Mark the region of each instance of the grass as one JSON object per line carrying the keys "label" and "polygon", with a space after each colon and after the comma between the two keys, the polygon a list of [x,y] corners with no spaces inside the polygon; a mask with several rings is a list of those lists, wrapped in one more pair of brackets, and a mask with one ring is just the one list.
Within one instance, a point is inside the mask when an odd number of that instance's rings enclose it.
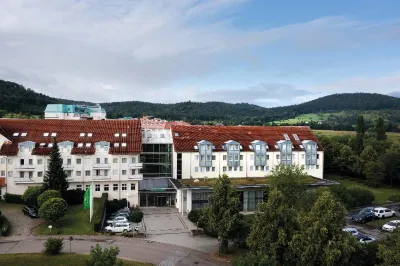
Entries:
{"label": "grass", "polygon": [[[231,183],[233,186],[250,185],[265,185],[269,184],[269,178],[263,177],[259,177],[261,178],[230,178]],[[197,187],[212,187],[215,180],[215,178],[199,178],[197,179],[183,179],[179,180],[183,185]],[[310,177],[306,182],[307,183],[311,183],[316,182],[314,178]],[[196,183],[195,180],[199,180]]]}
{"label": "grass", "polygon": [[[78,205],[73,205],[69,206],[66,215],[58,220],[56,224],[52,224],[53,227],[51,233],[48,227],[49,223],[45,222],[36,228],[36,234],[41,235],[51,235],[55,234],[66,235],[72,234],[70,235],[84,235],[93,234],[93,223],[89,223],[89,209],[85,210],[83,208],[83,204]],[[99,205],[99,201],[102,200],[98,198],[94,198],[94,206]]]}
{"label": "grass", "polygon": [[327,174],[324,178],[338,182],[344,186],[348,187],[349,186],[354,186],[370,190],[374,195],[375,197],[375,203],[378,204],[383,204],[388,202],[388,199],[391,195],[400,193],[400,189],[396,188],[372,188],[367,186],[367,185],[354,181],[355,179],[351,180],[348,178],[336,175]]}
{"label": "grass", "polygon": [[[337,136],[350,135],[354,135],[357,133],[354,131],[343,131],[325,130],[312,130],[316,133],[317,133],[329,136]],[[400,133],[392,132],[386,132],[388,139],[400,141]]]}
{"label": "grass", "polygon": [[[89,255],[77,254],[62,254],[54,256],[50,256],[41,254],[2,254],[0,257],[0,265],[5,266],[23,265],[26,266],[44,266],[51,265],[64,266],[68,266],[72,265],[77,266],[82,266],[86,265],[85,262]],[[153,264],[133,261],[123,260],[123,266],[149,266]]]}
{"label": "grass", "polygon": [[371,226],[376,228],[381,229],[383,225],[393,220],[399,220],[399,217],[389,217],[391,218],[377,219],[368,223],[367,224]]}

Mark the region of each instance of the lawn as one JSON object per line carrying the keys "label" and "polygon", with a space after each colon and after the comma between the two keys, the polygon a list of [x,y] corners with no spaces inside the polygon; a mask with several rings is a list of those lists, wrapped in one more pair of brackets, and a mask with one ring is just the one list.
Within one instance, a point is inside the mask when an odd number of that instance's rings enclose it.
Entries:
{"label": "lawn", "polygon": [[[69,234],[76,235],[82,235],[93,234],[93,223],[89,223],[89,209],[84,210],[82,204],[78,205],[72,205],[68,207],[67,214],[56,222],[56,224],[52,224],[53,227],[51,233],[48,227],[49,224],[45,222],[36,229],[36,234],[41,235],[50,235],[54,234],[69,235]],[[97,198],[94,198],[94,205],[98,204],[101,199]]]}
{"label": "lawn", "polygon": [[[50,256],[41,254],[2,254],[0,257],[0,265],[5,266],[23,265],[26,266],[45,266],[49,265],[66,266],[73,265],[75,266],[86,265],[85,262],[89,255],[77,254],[62,254],[54,256]],[[123,266],[149,266],[153,264],[124,260],[123,261]]]}
{"label": "lawn", "polygon": [[343,177],[336,175],[328,174],[323,177],[326,179],[332,180],[338,182],[344,186],[348,187],[349,186],[355,186],[363,188],[368,189],[374,194],[376,204],[382,204],[387,203],[389,196],[400,193],[400,189],[396,188],[371,188],[367,186],[364,184],[351,180],[350,179],[345,177],[344,179]]}
{"label": "lawn", "polygon": [[376,228],[381,229],[383,225],[393,220],[399,220],[400,218],[398,217],[390,217],[392,218],[378,219],[377,219],[371,222],[367,223],[369,225]]}

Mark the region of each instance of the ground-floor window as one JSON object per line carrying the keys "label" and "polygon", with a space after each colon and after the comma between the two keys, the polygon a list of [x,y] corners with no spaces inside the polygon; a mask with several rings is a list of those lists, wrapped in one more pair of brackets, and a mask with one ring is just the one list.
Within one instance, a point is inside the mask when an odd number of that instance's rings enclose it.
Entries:
{"label": "ground-floor window", "polygon": [[258,204],[263,201],[263,191],[261,190],[257,191],[242,191],[243,195],[243,211],[256,211],[258,207]]}
{"label": "ground-floor window", "polygon": [[100,184],[96,184],[95,187],[95,191],[100,191]]}
{"label": "ground-floor window", "polygon": [[211,192],[192,192],[192,209],[197,209],[204,208],[209,206],[209,201],[208,203],[209,196],[213,193]]}
{"label": "ground-floor window", "polygon": [[104,191],[109,191],[109,184],[105,184],[104,187]]}
{"label": "ground-floor window", "polygon": [[117,191],[118,189],[118,184],[113,184],[113,191]]}
{"label": "ground-floor window", "polygon": [[151,207],[155,206],[158,207],[171,206],[175,204],[176,193],[158,193],[144,192],[140,192],[140,207]]}

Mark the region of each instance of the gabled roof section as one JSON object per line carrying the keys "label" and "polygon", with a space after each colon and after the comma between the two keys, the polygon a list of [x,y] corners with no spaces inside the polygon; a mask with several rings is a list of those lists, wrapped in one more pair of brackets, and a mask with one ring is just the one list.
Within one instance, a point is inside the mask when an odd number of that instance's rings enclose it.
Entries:
{"label": "gabled roof section", "polygon": [[[36,143],[36,144],[31,154],[38,155],[48,155],[51,149],[46,147],[40,147],[40,143],[51,143],[52,139],[51,135],[44,137],[43,132],[53,132],[57,133],[57,142],[70,141],[74,143],[71,154],[95,154],[95,142],[106,141],[112,143],[121,142],[121,139],[114,136],[115,132],[126,132],[127,134],[123,142],[127,143],[126,147],[110,147],[109,154],[131,154],[140,153],[142,140],[140,124],[140,120],[75,120],[37,119],[0,119],[0,133],[4,133],[11,142],[3,144],[0,150],[0,155],[14,156],[18,154],[18,145],[20,142],[31,141]],[[23,138],[17,137],[12,137],[12,132],[28,132],[27,136]],[[81,132],[88,132],[93,133],[92,137],[80,137]],[[83,146],[82,148],[77,147],[78,143],[91,143],[90,147]]]}
{"label": "gabled roof section", "polygon": [[[288,134],[289,138],[293,145],[295,150],[305,150],[300,147],[302,140],[312,140],[318,143],[318,150],[322,150],[322,146],[319,144],[318,140],[309,127],[305,126],[182,126],[176,125],[171,128],[173,137],[174,149],[178,152],[195,152],[194,145],[195,147],[200,140],[207,140],[211,142],[215,145],[215,151],[224,151],[222,147],[227,141],[232,140],[238,141],[243,148],[243,151],[252,151],[249,147],[253,141],[257,140],[264,141],[268,146],[268,150],[273,151],[277,150],[275,146],[278,141],[285,140],[283,134]],[[291,134],[297,134],[299,141],[296,141]]]}

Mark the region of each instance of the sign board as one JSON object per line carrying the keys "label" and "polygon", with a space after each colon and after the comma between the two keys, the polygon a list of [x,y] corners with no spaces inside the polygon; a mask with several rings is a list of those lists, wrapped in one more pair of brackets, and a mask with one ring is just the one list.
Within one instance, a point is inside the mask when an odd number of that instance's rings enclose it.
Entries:
{"label": "sign board", "polygon": [[150,191],[166,191],[166,188],[150,188]]}

